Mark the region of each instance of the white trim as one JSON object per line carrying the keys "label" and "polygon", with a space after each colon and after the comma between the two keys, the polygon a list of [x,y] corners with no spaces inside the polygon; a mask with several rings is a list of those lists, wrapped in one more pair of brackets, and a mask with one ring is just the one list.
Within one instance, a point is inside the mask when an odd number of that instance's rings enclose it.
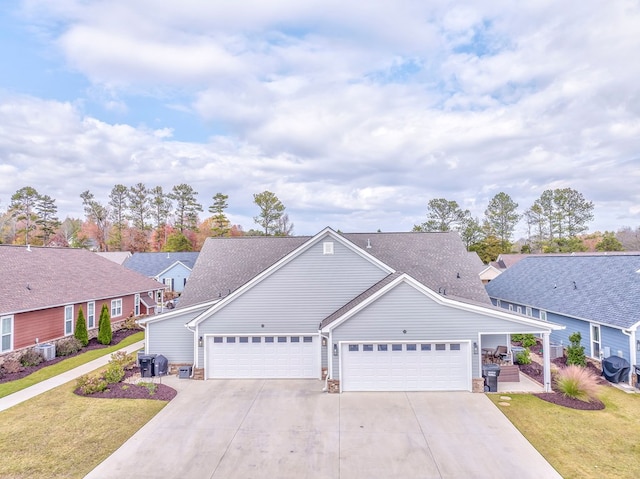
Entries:
{"label": "white trim", "polygon": [[211,309],[190,321],[189,326],[194,327],[221,309],[270,276],[275,272],[308,250],[321,241],[325,240],[327,236],[331,237],[337,242],[341,244],[377,266],[385,272],[389,274],[396,272],[392,268],[379,260],[360,248],[350,241],[338,234],[330,228],[326,228],[284,257],[240,287],[211,307]]}
{"label": "white trim", "polygon": [[[111,300],[110,309],[110,315],[112,319],[115,318],[121,317],[123,314],[123,302],[122,298],[115,298]],[[117,305],[119,301],[119,310],[120,310],[119,314],[114,314],[114,302],[116,306],[115,309],[116,313],[118,308]]]}
{"label": "white trim", "polygon": [[[14,326],[14,315],[5,315],[0,317],[0,353],[4,353],[8,352],[13,351],[14,347],[14,339],[15,335]],[[2,332],[2,328],[3,324],[6,319],[10,319],[10,330],[7,334]],[[9,336],[9,349],[2,349],[2,341],[5,336]]]}
{"label": "white trim", "polygon": [[527,325],[538,328],[535,333],[548,331],[565,329],[565,326],[546,322],[542,322],[534,318],[530,318],[512,313],[487,307],[465,303],[445,297],[436,293],[408,275],[404,273],[348,311],[342,316],[320,330],[325,333],[331,331],[382,296],[402,283],[406,283],[433,300],[439,304],[465,311],[472,312],[496,318]]}
{"label": "white trim", "polygon": [[[64,310],[64,336],[69,336],[74,334],[74,317],[75,309],[73,304],[69,305],[65,305]],[[67,323],[71,323],[70,324],[69,332],[67,332]],[[70,311],[70,315],[68,317],[68,311]]]}
{"label": "white trim", "polygon": [[[95,329],[96,325],[96,314],[95,301],[88,301],[87,304],[87,329]],[[94,313],[90,314],[90,306],[92,306],[93,312]],[[92,323],[90,323],[90,318],[92,319]]]}
{"label": "white trim", "polygon": [[147,324],[161,321],[173,318],[173,317],[180,316],[186,313],[189,313],[195,310],[201,309],[205,310],[209,308],[214,304],[220,300],[216,299],[217,300],[197,304],[182,308],[173,309],[153,316],[149,316],[140,319],[135,322],[143,327]]}
{"label": "white trim", "polygon": [[[602,333],[600,324],[592,322],[589,325],[589,339],[590,347],[589,349],[591,358],[600,359],[600,355],[603,351],[602,340]],[[599,354],[594,354],[594,343],[598,343]],[[597,331],[598,340],[596,342],[594,339],[594,327]]]}
{"label": "white trim", "polygon": [[141,298],[139,293],[134,294],[134,314],[136,317],[140,315],[141,309]]}
{"label": "white trim", "polygon": [[168,267],[163,270],[154,276],[156,280],[164,274],[172,269],[178,264],[179,264],[185,268],[190,272],[193,270],[181,261],[177,260]]}

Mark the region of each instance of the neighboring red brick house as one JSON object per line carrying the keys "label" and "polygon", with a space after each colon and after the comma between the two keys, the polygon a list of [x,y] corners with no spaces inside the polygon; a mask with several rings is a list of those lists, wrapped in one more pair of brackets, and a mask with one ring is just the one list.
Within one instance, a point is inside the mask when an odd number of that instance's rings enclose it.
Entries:
{"label": "neighboring red brick house", "polygon": [[67,248],[48,248],[6,245],[0,245],[0,354],[31,346],[38,342],[50,341],[73,335],[79,308],[82,307],[89,331],[97,329],[102,305],[106,304],[110,311],[112,322],[122,321],[132,314],[136,316],[155,314],[155,299],[158,292],[164,289],[164,285],[87,250]]}

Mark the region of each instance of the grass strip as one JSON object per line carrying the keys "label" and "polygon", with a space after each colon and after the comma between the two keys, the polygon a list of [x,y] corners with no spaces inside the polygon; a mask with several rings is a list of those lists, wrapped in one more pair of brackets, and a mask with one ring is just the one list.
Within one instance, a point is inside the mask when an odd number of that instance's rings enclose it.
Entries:
{"label": "grass strip", "polygon": [[28,376],[18,380],[0,384],[0,398],[11,394],[80,366],[100,357],[110,354],[129,345],[144,339],[144,331],[139,332],[125,338],[117,344],[104,348],[92,350],[64,360],[50,366],[45,367],[36,371]]}
{"label": "grass strip", "polygon": [[30,478],[34,477],[59,478],[82,478],[117,449],[168,403],[160,400],[100,399],[82,397],[74,394],[75,380],[22,403],[0,413],[0,423],[2,427],[2,438],[0,442],[0,478]]}
{"label": "grass strip", "polygon": [[[640,429],[637,424],[640,413],[640,394],[629,394],[612,387],[602,387],[598,396],[605,404],[605,409],[596,411],[583,411],[571,409],[546,402],[532,395],[520,394],[510,394],[511,399],[509,407],[497,406],[527,439],[565,479],[573,479],[640,478]],[[490,394],[489,398],[496,404],[500,401],[500,395]]]}

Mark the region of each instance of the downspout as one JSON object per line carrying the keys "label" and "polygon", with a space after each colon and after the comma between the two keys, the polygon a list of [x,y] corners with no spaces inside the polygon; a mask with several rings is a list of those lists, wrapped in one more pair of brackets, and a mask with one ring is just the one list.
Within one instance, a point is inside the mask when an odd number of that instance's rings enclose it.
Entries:
{"label": "downspout", "polygon": [[330,340],[329,336],[324,336],[320,330],[319,329],[319,333],[322,341],[322,339],[326,339],[327,343],[327,373],[324,382],[324,386],[322,390],[323,392],[327,392],[328,388],[329,372],[330,371],[329,366],[329,358],[330,354],[329,353],[330,349],[329,345],[330,343],[329,338]]}
{"label": "downspout", "polygon": [[194,357],[194,363],[192,364],[192,368],[190,377],[191,379],[194,377],[196,366],[196,364],[198,353],[197,337],[196,330],[193,329],[189,327],[189,323],[186,323],[185,326],[187,329],[193,333],[194,341],[194,350],[195,354]]}
{"label": "downspout", "polygon": [[[637,364],[636,359],[636,346],[635,342],[636,336],[636,330],[635,328],[631,330],[626,330],[622,329],[621,332],[629,337],[630,356],[629,361],[631,366]],[[633,375],[631,372],[628,376],[628,381],[631,386],[633,386]]]}

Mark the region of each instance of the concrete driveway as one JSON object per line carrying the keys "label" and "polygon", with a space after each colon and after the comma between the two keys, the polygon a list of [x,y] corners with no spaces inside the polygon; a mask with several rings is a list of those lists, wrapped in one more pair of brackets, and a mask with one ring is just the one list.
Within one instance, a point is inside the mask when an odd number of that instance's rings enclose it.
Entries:
{"label": "concrete driveway", "polygon": [[335,395],[321,392],[323,384],[316,380],[182,380],[172,377],[162,381],[179,390],[178,396],[127,442],[89,474],[86,478],[176,478],[187,479],[210,478],[345,478],[350,479],[379,477],[450,478],[557,478],[561,477],[510,423],[485,395],[468,393],[346,393]]}

